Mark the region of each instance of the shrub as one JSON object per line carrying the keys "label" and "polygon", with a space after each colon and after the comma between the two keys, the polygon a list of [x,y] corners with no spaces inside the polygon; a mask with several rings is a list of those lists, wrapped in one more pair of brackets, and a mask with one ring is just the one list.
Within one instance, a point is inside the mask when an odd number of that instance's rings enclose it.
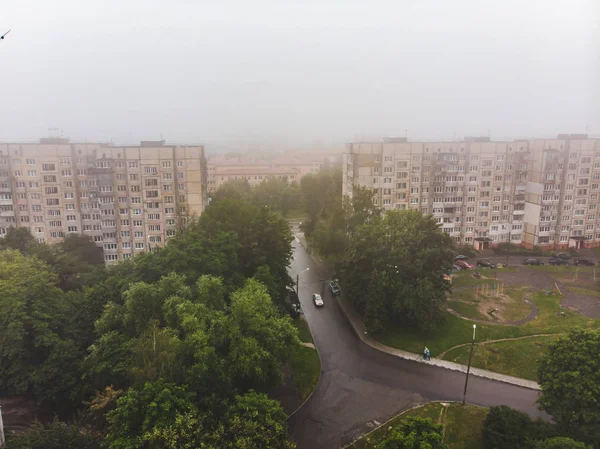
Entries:
{"label": "shrub", "polygon": [[10,437],[7,441],[7,449],[100,449],[101,445],[101,438],[92,435],[76,425],[66,424],[55,419],[51,424],[45,426],[38,422],[34,423],[27,431],[20,435]]}
{"label": "shrub", "polygon": [[549,439],[543,440],[536,444],[535,449],[588,449],[588,447],[583,443],[575,441],[570,438],[562,437],[557,437]]}
{"label": "shrub", "polygon": [[483,433],[483,438],[485,449],[532,449],[535,444],[531,440],[531,436],[534,430],[534,426],[532,421],[528,415],[524,413],[506,406],[491,407],[489,414],[484,422]]}

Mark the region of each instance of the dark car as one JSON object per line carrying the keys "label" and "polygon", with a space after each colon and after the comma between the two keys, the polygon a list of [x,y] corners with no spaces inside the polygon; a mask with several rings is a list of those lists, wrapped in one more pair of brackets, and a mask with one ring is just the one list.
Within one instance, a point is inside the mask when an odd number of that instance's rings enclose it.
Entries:
{"label": "dark car", "polygon": [[477,266],[481,267],[492,268],[496,268],[496,265],[490,261],[486,260],[480,260],[478,261],[477,262]]}
{"label": "dark car", "polygon": [[463,255],[459,255],[455,256],[455,261],[463,260],[467,260],[468,258],[467,256]]}
{"label": "dark car", "polygon": [[335,296],[340,294],[340,289],[338,285],[335,281],[331,281],[328,285],[332,294]]}
{"label": "dark car", "polygon": [[564,259],[564,260],[572,258],[571,257],[571,255],[567,253],[555,253],[551,256],[554,258]]}
{"label": "dark car", "polygon": [[559,258],[552,258],[549,260],[549,264],[554,265],[569,265],[569,261],[565,259]]}
{"label": "dark car", "polygon": [[587,259],[576,259],[573,261],[573,265],[579,266],[577,265],[590,266],[594,266],[595,264],[594,262]]}
{"label": "dark car", "polygon": [[541,260],[533,258],[525,258],[523,262],[524,265],[539,265],[543,266],[544,264]]}

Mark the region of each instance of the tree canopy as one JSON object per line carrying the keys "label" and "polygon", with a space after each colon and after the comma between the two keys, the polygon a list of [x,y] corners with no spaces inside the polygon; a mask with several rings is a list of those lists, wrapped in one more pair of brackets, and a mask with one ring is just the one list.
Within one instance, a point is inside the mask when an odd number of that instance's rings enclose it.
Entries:
{"label": "tree canopy", "polygon": [[339,272],[344,283],[347,296],[363,315],[368,328],[372,330],[383,329],[388,322],[402,322],[425,330],[434,328],[443,316],[443,308],[450,285],[442,277],[453,265],[453,245],[450,237],[442,231],[432,217],[413,210],[402,211],[392,210],[383,216],[375,215],[365,224],[361,225],[350,235],[346,250],[339,264]]}
{"label": "tree canopy", "polygon": [[[195,219],[163,248],[105,268],[94,243],[82,237],[68,237],[62,244],[51,246],[35,242],[28,230],[11,229],[0,251],[0,393],[31,395],[48,412],[66,416],[81,415],[100,439],[106,437],[106,447],[273,449],[289,449],[295,446],[288,440],[286,417],[279,404],[264,395],[281,382],[281,365],[287,361],[292,347],[299,344],[296,329],[281,311],[278,301],[291,281],[287,272],[291,257],[291,235],[287,221],[269,207],[257,207],[246,200],[225,198],[212,203],[199,219]],[[63,439],[67,448],[73,438],[73,426],[59,423],[55,426],[36,426],[22,438],[13,438],[10,445],[27,444],[35,438],[52,448],[51,439]]]}
{"label": "tree canopy", "polygon": [[587,330],[575,329],[550,346],[546,355],[542,358],[538,372],[539,383],[542,389],[542,394],[539,400],[541,407],[554,418],[559,427],[566,433],[584,441],[600,443],[600,360],[597,355],[600,354],[600,330]]}

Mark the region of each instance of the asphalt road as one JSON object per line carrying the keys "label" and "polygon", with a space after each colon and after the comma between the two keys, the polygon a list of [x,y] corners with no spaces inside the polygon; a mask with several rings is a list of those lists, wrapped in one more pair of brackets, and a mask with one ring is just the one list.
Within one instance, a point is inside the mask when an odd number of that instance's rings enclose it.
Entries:
{"label": "asphalt road", "polygon": [[[290,272],[295,280],[297,272],[311,268],[300,275],[299,298],[322,361],[322,373],[318,386],[311,398],[289,421],[290,429],[299,449],[322,449],[339,448],[349,443],[378,423],[382,423],[402,411],[417,405],[434,400],[448,400],[461,401],[465,378],[464,374],[420,363],[408,361],[379,352],[365,345],[359,340],[334,299],[324,285],[329,273],[321,272],[297,239],[293,244],[295,250]],[[469,403],[485,406],[508,405],[534,416],[544,416],[535,406],[537,393],[532,390],[470,376],[467,397]],[[323,295],[325,307],[317,309],[312,302],[312,293],[319,293]]]}

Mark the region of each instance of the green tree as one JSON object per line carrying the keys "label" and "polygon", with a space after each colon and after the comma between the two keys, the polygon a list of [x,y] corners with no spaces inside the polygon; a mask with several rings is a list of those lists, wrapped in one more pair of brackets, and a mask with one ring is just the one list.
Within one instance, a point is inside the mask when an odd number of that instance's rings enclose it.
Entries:
{"label": "green tree", "polygon": [[251,196],[251,188],[247,180],[243,179],[241,180],[229,180],[222,184],[216,191],[211,194],[211,198],[213,201],[217,201],[225,199],[229,199],[245,201],[249,201]]}
{"label": "green tree", "polygon": [[294,449],[295,445],[287,436],[287,417],[278,402],[271,400],[265,395],[252,391],[242,396],[236,396],[234,403],[230,409],[226,430],[228,443],[226,447],[233,449],[259,449],[263,448],[274,449]]}
{"label": "green tree", "polygon": [[538,371],[539,382],[542,389],[542,394],[539,400],[541,407],[554,418],[558,426],[567,434],[587,442],[600,442],[600,360],[597,356],[600,352],[600,330],[587,330],[575,329],[550,346],[546,355],[542,358]]}
{"label": "green tree", "polygon": [[485,449],[529,449],[533,447],[535,439],[533,433],[533,423],[530,417],[524,413],[506,406],[499,406],[491,408],[484,422],[483,433],[483,438]]}
{"label": "green tree", "polygon": [[376,449],[448,449],[448,446],[443,443],[443,425],[439,424],[433,424],[431,418],[409,417],[391,430],[385,440],[376,446]]}
{"label": "green tree", "polygon": [[[109,449],[123,449],[154,448],[166,447],[163,445],[149,445],[150,441],[160,440],[157,436],[163,431],[176,425],[181,416],[191,415],[193,417],[198,415],[198,411],[194,403],[194,395],[188,392],[182,387],[159,380],[153,383],[147,382],[141,390],[131,389],[123,396],[118,399],[116,408],[107,414],[109,426],[105,441],[106,445]],[[195,439],[196,435],[192,433],[191,438]]]}
{"label": "green tree", "polygon": [[89,430],[76,425],[63,423],[55,419],[52,423],[45,425],[38,422],[34,423],[31,427],[21,434],[13,436],[9,436],[6,447],[9,449],[100,449],[101,445],[101,438],[97,435],[91,434]]}
{"label": "green tree", "polygon": [[451,238],[443,232],[432,217],[413,210],[403,211],[393,210],[387,212],[385,216],[374,215],[364,224],[360,226],[350,236],[346,250],[338,266],[348,297],[363,315],[367,326],[373,331],[381,329],[389,322],[399,322],[426,330],[434,328],[442,319],[446,293],[451,287],[442,277],[453,265],[453,246]]}
{"label": "green tree", "polygon": [[535,449],[590,449],[585,443],[575,441],[570,438],[564,437],[556,437],[554,438],[548,439],[540,441],[535,445]]}
{"label": "green tree", "polygon": [[198,280],[196,284],[198,301],[210,308],[216,310],[225,310],[226,306],[225,289],[222,278],[209,275],[203,275]]}
{"label": "green tree", "polygon": [[249,278],[243,288],[231,294],[230,312],[224,324],[225,338],[228,348],[228,355],[229,371],[243,390],[254,388],[262,390],[277,384],[281,377],[280,364],[287,359],[290,347],[297,343],[297,332],[288,317],[280,317],[270,298],[264,285]]}
{"label": "green tree", "polygon": [[0,332],[0,386],[4,394],[21,394],[32,392],[40,402],[46,400],[55,401],[61,398],[66,399],[78,376],[77,360],[82,356],[73,342],[65,338],[64,319],[70,312],[66,302],[62,300],[62,292],[57,286],[57,276],[49,270],[48,266],[35,257],[26,257],[14,249],[0,252]]}
{"label": "green tree", "polygon": [[304,176],[300,182],[300,186],[308,218],[303,224],[303,228],[308,237],[314,230],[320,217],[322,217],[327,221],[327,213],[337,204],[341,204],[342,198],[342,174],[341,170],[327,171],[322,170],[317,173],[311,173]]}

